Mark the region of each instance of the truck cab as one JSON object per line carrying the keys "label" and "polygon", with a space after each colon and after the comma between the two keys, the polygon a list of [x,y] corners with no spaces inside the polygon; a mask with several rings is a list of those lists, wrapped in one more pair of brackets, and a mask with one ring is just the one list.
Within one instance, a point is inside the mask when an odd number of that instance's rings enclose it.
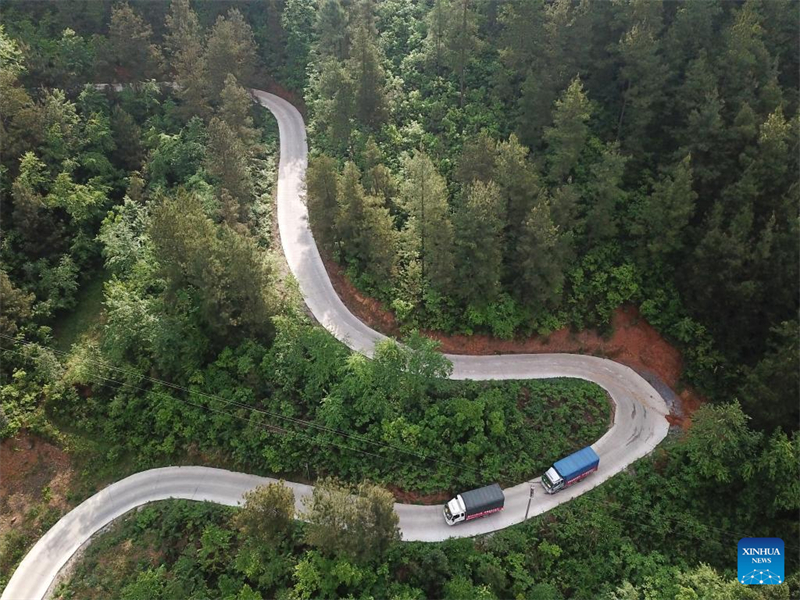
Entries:
{"label": "truck cab", "polygon": [[548,494],[552,494],[560,490],[564,487],[565,480],[559,475],[555,468],[551,467],[547,471],[542,477],[542,484]]}
{"label": "truck cab", "polygon": [[599,465],[599,457],[593,448],[589,446],[578,451],[554,463],[541,478],[542,484],[548,494],[553,494],[580,481],[598,469]]}
{"label": "truck cab", "polygon": [[466,519],[466,512],[463,500],[459,494],[457,497],[449,501],[444,507],[444,517],[448,525],[453,525]]}

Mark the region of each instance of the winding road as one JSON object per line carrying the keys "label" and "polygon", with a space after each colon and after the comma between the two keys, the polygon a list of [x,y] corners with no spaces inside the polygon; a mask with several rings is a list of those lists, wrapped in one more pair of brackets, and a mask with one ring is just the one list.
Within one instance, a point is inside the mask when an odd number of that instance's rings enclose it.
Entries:
{"label": "winding road", "polygon": [[[601,439],[592,445],[601,458],[598,472],[556,495],[547,495],[539,486],[529,512],[532,518],[593,489],[651,451],[668,435],[667,404],[654,388],[632,369],[607,359],[567,354],[482,356],[447,355],[453,366],[452,379],[488,380],[572,377],[593,381],[605,389],[616,404],[612,426]],[[167,467],[138,473],[111,485],[91,497],[60,519],[33,547],[16,570],[2,596],[2,600],[37,600],[44,598],[55,577],[71,556],[99,530],[130,510],[153,501],[171,498],[211,501],[235,507],[245,492],[272,479],[205,467]],[[302,116],[290,103],[274,95],[254,89],[256,100],[275,115],[280,129],[280,157],[277,193],[278,224],[284,253],[310,311],[325,328],[353,350],[371,357],[375,343],[386,338],[356,318],[344,305],[333,288],[309,228],[302,187],[307,161],[306,131]],[[499,530],[524,521],[529,492],[528,482],[506,489],[506,509],[496,515],[450,527],[444,523],[441,507],[395,504],[404,541],[441,541],[450,537],[467,537]],[[299,509],[303,498],[312,492],[311,486],[290,482]]]}

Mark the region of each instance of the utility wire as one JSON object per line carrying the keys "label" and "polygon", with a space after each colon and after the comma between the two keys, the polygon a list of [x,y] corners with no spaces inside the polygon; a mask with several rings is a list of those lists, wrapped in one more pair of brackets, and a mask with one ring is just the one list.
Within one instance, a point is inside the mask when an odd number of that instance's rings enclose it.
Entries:
{"label": "utility wire", "polygon": [[[431,454],[426,454],[396,445],[376,440],[360,435],[346,432],[310,421],[285,415],[232,400],[226,399],[214,394],[190,389],[164,380],[148,376],[129,369],[118,367],[103,361],[83,357],[83,361],[126,375],[145,380],[158,385],[220,402],[226,405],[240,409],[254,411],[270,417],[287,421],[302,427],[312,428],[322,432],[340,436],[345,438],[397,452],[403,453],[423,461],[430,461],[459,469],[463,471],[469,471],[477,475],[483,475],[483,469],[466,465],[435,456]],[[56,354],[68,357],[68,352],[58,350],[44,344],[40,344],[14,338],[4,334],[0,334],[0,338],[7,339],[21,346],[38,347],[44,347]],[[148,391],[141,388],[135,388],[141,391]],[[387,457],[381,457],[384,461]]]}
{"label": "utility wire", "polygon": [[[194,393],[213,400],[218,400],[226,404],[232,404],[239,408],[256,413],[278,416],[296,423],[308,424],[315,428],[331,433],[335,433],[351,439],[362,440],[436,462],[442,462],[481,474],[479,469],[424,455],[402,448],[360,436],[348,434],[335,429],[317,425],[305,420],[284,416],[233,401],[229,401],[212,394],[192,391],[177,385],[155,378],[145,376],[135,371],[113,366],[101,360],[82,359],[86,362],[93,363],[120,372],[147,380],[159,385],[164,384],[168,387],[186,392],[190,394]],[[295,430],[291,430],[269,423],[258,423],[253,416],[247,418],[233,412],[195,403],[179,397],[169,396],[172,400],[201,409],[231,417],[249,424],[259,424],[272,433],[294,436],[308,440],[315,445],[330,445],[343,450],[357,452],[384,461],[388,460],[397,461],[399,457],[381,455],[358,448],[339,444],[328,439],[321,440]],[[98,374],[93,376],[105,382],[99,384],[107,387],[126,387],[149,394],[155,390],[143,388],[126,381],[121,381]],[[696,521],[692,526],[700,527],[708,531],[714,531],[737,540],[751,535],[720,528]],[[0,333],[0,338],[9,339],[21,345],[35,348],[44,347],[56,354],[67,356],[68,352],[57,350],[43,344],[19,340]],[[614,521],[638,525],[653,525],[653,521],[641,520],[635,521],[615,515],[607,514]],[[687,524],[684,520],[662,513],[659,517],[677,524]],[[687,539],[705,539],[684,530],[679,530]],[[0,350],[12,351],[19,354],[22,350],[0,346]],[[632,510],[643,517],[645,512],[626,506],[623,510]],[[800,548],[787,544],[788,548]]]}
{"label": "utility wire", "polygon": [[[388,458],[395,460],[398,458],[387,457],[354,447],[345,446],[326,439],[320,439],[307,435],[295,430],[291,430],[269,423],[257,422],[253,416],[247,418],[233,412],[214,408],[210,406],[194,403],[189,400],[172,396],[168,397],[177,402],[231,417],[248,423],[260,425],[272,433],[278,433],[307,439],[316,445],[330,445],[342,449],[361,453],[384,461]],[[105,387],[117,389],[124,387],[149,394],[154,392],[158,395],[157,390],[143,388],[126,381],[121,381],[96,374],[93,376],[101,380],[98,384]],[[0,347],[0,350],[4,350],[18,353],[21,351]],[[159,400],[165,400],[162,396]]]}

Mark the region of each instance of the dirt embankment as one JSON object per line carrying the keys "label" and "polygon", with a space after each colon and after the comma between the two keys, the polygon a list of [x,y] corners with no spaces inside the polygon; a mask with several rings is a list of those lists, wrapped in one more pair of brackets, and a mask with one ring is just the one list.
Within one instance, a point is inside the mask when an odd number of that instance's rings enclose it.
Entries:
{"label": "dirt embankment", "polygon": [[[670,423],[687,428],[691,414],[704,400],[698,393],[681,383],[683,364],[681,353],[658,333],[640,314],[635,306],[628,305],[617,308],[612,319],[612,335],[604,337],[594,330],[575,332],[566,327],[547,336],[505,340],[486,335],[449,335],[436,331],[423,331],[424,335],[440,341],[442,351],[453,354],[484,355],[524,353],[573,353],[603,356],[629,366],[650,380],[652,375],[676,392],[676,402],[671,404]],[[388,335],[401,336],[400,328],[394,314],[380,302],[363,294],[353,286],[339,265],[329,260],[323,260],[335,289],[351,312],[374,329]]]}
{"label": "dirt embankment", "polygon": [[29,531],[36,531],[43,522],[65,512],[71,507],[68,497],[73,481],[74,473],[69,456],[57,446],[41,438],[22,431],[14,438],[3,440],[0,444],[0,537],[4,537],[14,529],[19,530],[22,526]]}

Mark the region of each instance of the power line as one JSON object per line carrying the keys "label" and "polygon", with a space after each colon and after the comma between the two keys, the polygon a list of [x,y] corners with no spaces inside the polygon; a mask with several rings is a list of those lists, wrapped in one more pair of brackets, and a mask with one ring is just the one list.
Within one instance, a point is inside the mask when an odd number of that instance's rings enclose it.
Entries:
{"label": "power line", "polygon": [[[185,388],[156,378],[145,376],[135,371],[114,366],[102,361],[84,358],[84,361],[143,379],[158,385],[164,384],[170,388],[201,396],[259,414],[272,415],[286,419],[296,424],[307,424],[318,430],[343,436],[349,439],[365,441],[380,446],[401,451],[425,460],[444,463],[481,474],[480,469],[421,454],[389,444],[318,425],[303,419],[294,418],[249,406],[235,401],[229,401],[213,394],[192,391]],[[319,439],[295,430],[290,430],[271,423],[258,423],[253,416],[247,418],[230,411],[196,403],[184,398],[169,396],[174,401],[234,418],[249,424],[260,424],[271,432],[294,436],[308,440],[315,445],[329,445],[343,450],[357,452],[383,461],[387,460],[398,461],[399,457],[381,455],[358,448],[339,444],[328,439]],[[125,386],[144,393],[149,393],[156,390],[143,388],[128,381],[120,381],[94,372],[93,376],[103,381],[100,385],[111,388],[113,383],[119,387]],[[715,531],[736,540],[751,535],[735,532],[699,522],[691,524],[709,531]],[[22,340],[18,340],[0,333],[0,338],[9,339],[21,345],[36,348],[45,348],[56,354],[68,356],[68,352],[58,350],[46,345]],[[609,518],[621,523],[652,526],[652,521],[640,520],[636,521],[607,513]],[[678,524],[686,524],[684,520],[661,513],[660,517]],[[687,539],[707,539],[679,529]],[[0,350],[21,353],[21,349],[15,349],[0,346]],[[623,510],[633,510],[630,506]],[[634,511],[641,515],[645,512]],[[786,545],[793,548],[798,547]]]}
{"label": "power line", "polygon": [[[309,440],[316,445],[330,445],[342,449],[361,453],[385,461],[387,457],[354,447],[344,446],[329,440],[315,438],[295,430],[291,430],[269,423],[257,423],[253,417],[246,418],[233,412],[217,409],[207,405],[198,404],[191,401],[173,396],[168,397],[177,402],[231,417],[248,423],[261,425],[272,433],[295,436]],[[96,374],[94,376],[102,381],[97,383],[102,386],[111,388],[116,383],[117,389],[124,386],[147,394],[157,390],[143,388],[126,381],[121,381]],[[19,352],[18,350],[0,347],[0,350]],[[389,456],[393,461],[398,459]]]}
{"label": "power line", "polygon": [[[172,389],[214,400],[233,407],[256,412],[275,418],[291,422],[299,426],[316,429],[322,432],[336,435],[359,442],[402,453],[424,461],[430,461],[452,467],[478,475],[483,475],[483,470],[435,456],[431,454],[425,454],[406,448],[359,435],[346,432],[310,421],[285,415],[232,400],[228,400],[217,395],[191,389],[163,380],[145,375],[132,370],[114,366],[105,361],[84,358],[83,361],[130,376]],[[68,352],[58,350],[49,346],[15,338],[1,333],[0,337],[9,340],[19,345],[31,347],[44,347],[56,354],[68,357]],[[375,454],[384,461],[387,458]],[[134,388],[143,391],[148,391],[141,388]],[[183,400],[176,397],[179,402]]]}

